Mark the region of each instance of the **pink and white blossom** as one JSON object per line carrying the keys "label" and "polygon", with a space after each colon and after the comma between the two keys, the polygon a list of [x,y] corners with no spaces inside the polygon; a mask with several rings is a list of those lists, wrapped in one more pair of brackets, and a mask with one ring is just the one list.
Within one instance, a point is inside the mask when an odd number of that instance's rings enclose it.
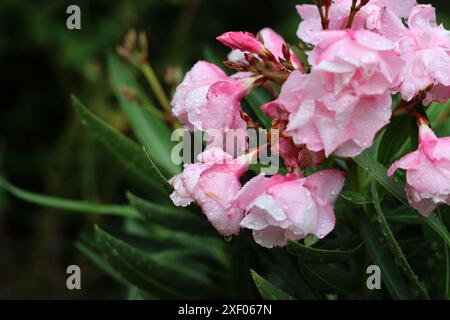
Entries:
{"label": "pink and white blossom", "polygon": [[[438,97],[439,100],[443,100],[442,94],[449,91],[444,88],[450,86],[450,72],[448,72],[450,64],[450,32],[445,29],[442,25],[437,25],[436,20],[435,8],[430,5],[418,5],[412,10],[408,21],[409,29],[402,34],[399,40],[399,48],[401,52],[401,57],[405,64],[401,76],[402,83],[400,91],[404,100],[409,101],[421,91],[433,85],[440,87]],[[433,92],[428,98],[428,103],[433,99]]]}
{"label": "pink and white blossom", "polygon": [[[417,3],[416,0],[371,0],[364,6],[363,6],[356,16],[352,25],[353,30],[367,29],[368,30],[380,32],[388,29],[386,24],[392,21],[392,16],[396,16],[401,23],[400,18],[406,18]],[[320,34],[323,30],[318,10],[315,5],[297,5],[297,10],[302,19],[297,32],[297,36],[304,41],[308,43],[315,44],[320,40]],[[352,0],[335,0],[331,6],[329,16],[330,21],[329,26],[329,30],[339,30],[344,29],[348,21],[348,18],[352,4]]]}
{"label": "pink and white blossom", "polygon": [[291,137],[297,146],[305,145],[310,151],[317,152],[324,151],[327,157],[332,154],[345,157],[353,157],[372,145],[375,134],[388,123],[391,115],[391,96],[388,92],[378,95],[359,96],[351,89],[347,88],[336,93],[332,83],[322,72],[313,72],[305,76],[299,72],[293,72],[283,86],[279,97],[274,101],[262,107],[267,114],[278,117],[288,122],[285,134]]}
{"label": "pink and white blossom", "polygon": [[240,229],[239,224],[243,217],[243,210],[234,206],[234,200],[236,196],[241,189],[241,185],[239,179],[248,168],[247,158],[243,157],[234,159],[228,154],[224,152],[219,148],[212,147],[207,150],[198,156],[199,163],[191,164],[185,164],[183,172],[169,180],[175,190],[170,196],[174,204],[178,206],[186,206],[194,202],[201,207],[203,212],[211,223],[221,235],[229,235],[238,234]]}
{"label": "pink and white blossom", "polygon": [[213,64],[199,60],[194,66],[186,75],[183,81],[177,88],[172,101],[172,112],[185,127],[187,130],[199,130],[206,131],[210,129],[224,130],[229,129],[242,129],[246,128],[246,123],[240,118],[240,101],[250,90],[255,79],[250,77],[244,77],[240,74],[230,77],[225,74],[221,69]]}
{"label": "pink and white blossom", "polygon": [[331,169],[318,172],[306,178],[296,174],[291,174],[287,176],[276,175],[269,178],[259,175],[248,182],[239,193],[236,199],[236,205],[245,211],[245,218],[241,221],[241,226],[252,230],[254,239],[259,245],[269,248],[286,245],[288,239],[299,240],[310,234],[323,238],[332,231],[335,225],[335,216],[333,210],[334,203],[344,184],[344,173],[338,170]]}
{"label": "pink and white blossom", "polygon": [[341,30],[339,31],[324,31],[318,38],[319,40],[316,46],[309,55],[309,62],[314,70],[324,72],[330,79],[333,83],[335,91],[339,92],[345,87],[351,87],[359,95],[382,95],[398,86],[399,82],[399,76],[403,64],[396,49],[395,43],[374,32],[363,30],[354,31],[352,30]]}
{"label": "pink and white blossom", "polygon": [[440,204],[445,204],[450,205],[450,137],[442,138],[438,138],[434,133],[425,123],[420,126],[418,150],[408,154],[392,164],[388,171],[388,175],[392,176],[397,169],[405,169],[407,182],[406,189],[409,201],[411,206],[418,210],[422,215],[427,216]]}

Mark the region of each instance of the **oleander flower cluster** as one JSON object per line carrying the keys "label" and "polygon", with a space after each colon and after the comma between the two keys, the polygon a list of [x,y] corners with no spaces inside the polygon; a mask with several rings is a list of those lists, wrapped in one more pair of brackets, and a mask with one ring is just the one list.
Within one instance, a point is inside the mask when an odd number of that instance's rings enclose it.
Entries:
{"label": "oleander flower cluster", "polygon": [[[174,189],[171,198],[175,205],[186,206],[193,202],[200,206],[207,218],[220,234],[226,236],[236,235],[243,229],[251,229],[255,242],[265,247],[284,246],[288,239],[300,240],[311,234],[320,239],[334,230],[336,220],[333,208],[337,197],[344,187],[345,169],[324,168],[323,162],[331,157],[348,161],[372,146],[377,135],[393,118],[393,111],[409,113],[416,118],[420,128],[418,149],[392,164],[388,173],[391,177],[397,169],[406,169],[406,189],[410,205],[427,216],[440,204],[450,205],[450,137],[438,138],[433,132],[426,118],[415,111],[415,105],[447,101],[450,97],[450,32],[436,22],[435,7],[410,0],[315,0],[313,4],[297,5],[301,20],[297,33],[300,45],[288,45],[281,35],[266,27],[256,34],[240,31],[225,32],[216,39],[231,50],[224,65],[235,73],[228,74],[218,66],[202,60],[195,64],[178,87],[172,101],[172,113],[188,131],[203,131],[218,130],[224,134],[231,130],[254,128],[262,125],[243,108],[243,99],[256,88],[262,88],[273,95],[273,100],[258,107],[272,122],[267,134],[278,131],[279,140],[268,139],[271,150],[283,160],[287,172],[270,176],[260,173],[242,184],[244,174],[249,171],[250,160],[258,158],[260,148],[247,149],[245,154],[236,156],[213,144],[209,145],[193,164],[185,164],[183,172],[169,180]],[[393,106],[394,95],[400,96],[401,102]]]}

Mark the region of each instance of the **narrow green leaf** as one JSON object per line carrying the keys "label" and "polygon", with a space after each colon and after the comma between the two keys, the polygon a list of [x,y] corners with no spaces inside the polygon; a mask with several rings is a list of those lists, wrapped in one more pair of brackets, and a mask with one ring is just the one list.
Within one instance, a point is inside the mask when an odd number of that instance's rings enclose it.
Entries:
{"label": "narrow green leaf", "polygon": [[157,181],[158,181],[160,186],[169,194],[173,191],[172,187],[168,181],[164,176],[156,165],[153,161],[147,150],[144,145],[143,150],[147,158],[147,160],[148,164],[151,169],[150,171],[153,178]]}
{"label": "narrow green leaf", "polygon": [[101,254],[96,247],[92,244],[91,239],[85,237],[81,237],[80,241],[77,241],[75,245],[78,250],[94,264],[100,269],[108,275],[114,280],[123,285],[127,287],[133,286],[123,278],[122,278],[120,274],[116,272],[108,262],[103,258]]}
{"label": "narrow green leaf", "polygon": [[382,136],[378,151],[378,158],[379,162],[383,165],[389,165],[389,164],[405,155],[410,149],[411,143],[411,133],[409,129],[410,120],[411,116],[409,114],[393,118],[389,126],[387,127]]}
{"label": "narrow green leaf", "polygon": [[437,124],[437,121],[441,119],[439,118],[446,114],[450,108],[450,100],[444,103],[433,103],[428,107],[426,109],[427,114],[430,121],[433,126]]}
{"label": "narrow green leaf", "polygon": [[442,239],[446,242],[446,243],[450,248],[450,235],[446,227],[442,222],[440,218],[434,213],[433,212],[430,216],[426,217],[420,216],[420,217],[424,223],[433,229],[436,233],[440,235]]}
{"label": "narrow green leaf", "polygon": [[403,280],[397,269],[395,264],[386,248],[381,243],[377,234],[370,225],[366,217],[362,214],[357,214],[356,217],[359,224],[359,229],[368,252],[374,264],[378,265],[381,270],[381,277],[382,281],[386,286],[391,295],[395,299],[410,299],[411,297]]}
{"label": "narrow green leaf", "polygon": [[180,170],[179,166],[175,165],[171,159],[171,151],[173,145],[171,141],[171,133],[166,123],[141,106],[136,100],[127,99],[123,96],[122,91],[125,86],[131,90],[140,93],[140,96],[144,96],[143,91],[123,63],[116,57],[112,55],[108,55],[108,68],[114,90],[120,106],[126,117],[129,121],[132,127],[134,132],[139,140],[146,148],[154,160],[168,173],[172,175],[177,174]]}
{"label": "narrow green leaf", "polygon": [[[189,267],[189,251],[177,250],[171,250],[153,254],[150,254],[129,245],[123,241],[116,238],[97,227],[95,228],[96,244],[106,260],[114,269],[116,273],[133,285],[150,294],[162,298],[182,298],[186,299],[212,297],[217,294],[208,277],[198,269]],[[184,264],[180,263],[184,260]]]}
{"label": "narrow green leaf", "polygon": [[342,193],[341,191],[340,197],[354,204],[358,205],[362,205],[371,204],[372,202],[371,198],[364,195],[360,193],[352,191],[343,191]]}
{"label": "narrow green leaf", "polygon": [[416,287],[420,293],[422,297],[426,299],[430,299],[427,289],[425,287],[413,270],[410,265],[408,261],[401,248],[396,240],[394,235],[383,213],[380,202],[378,193],[375,182],[373,180],[371,183],[371,192],[373,200],[375,211],[377,215],[377,219],[380,224],[382,232],[385,238],[389,248],[396,259],[395,260],[402,269],[406,275]]}
{"label": "narrow green leaf", "polygon": [[132,173],[154,187],[162,190],[157,180],[151,177],[152,172],[148,165],[145,154],[139,146],[133,141],[116,130],[91,112],[74,96],[72,96],[72,104],[81,122],[89,131],[97,141],[101,144],[113,155],[114,155],[123,166]]}
{"label": "narrow green leaf", "polygon": [[300,261],[298,266],[310,283],[311,282],[314,286],[314,287],[326,293],[334,293],[332,294],[340,293],[350,298],[354,297],[360,288],[360,283],[354,275],[335,264],[321,263],[312,263],[305,261]]}
{"label": "narrow green leaf", "polygon": [[245,98],[245,100],[249,105],[252,111],[254,112],[258,119],[258,121],[263,127],[267,129],[271,127],[272,120],[261,110],[261,106],[270,101],[274,99],[266,89],[262,88],[254,88]]}
{"label": "narrow green leaf", "polygon": [[188,210],[175,207],[168,207],[153,203],[138,197],[131,193],[127,193],[127,197],[132,207],[139,211],[147,222],[152,224],[154,223],[170,229],[191,232],[194,234],[200,234],[217,235],[217,234],[207,221],[206,217],[198,215]]}
{"label": "narrow green leaf", "polygon": [[370,156],[368,152],[364,151],[362,154],[354,158],[353,158],[355,162],[388,191],[398,199],[405,205],[409,206],[404,188],[403,186],[397,184],[393,181],[387,177],[387,172],[386,168]]}
{"label": "narrow green leaf", "polygon": [[141,218],[140,214],[133,208],[129,206],[119,205],[108,205],[78,200],[72,200],[37,194],[16,187],[0,176],[0,187],[11,193],[13,195],[22,200],[32,203],[44,206],[51,207],[63,210],[72,211],[83,213],[120,216],[128,218]]}
{"label": "narrow green leaf", "polygon": [[253,270],[250,270],[255,284],[261,296],[265,300],[296,300],[296,299],[284,291],[268,281],[262,277],[257,273]]}
{"label": "narrow green leaf", "polygon": [[326,262],[343,261],[347,260],[359,250],[362,246],[362,244],[358,245],[356,248],[348,250],[328,250],[315,248],[306,246],[296,241],[289,240],[287,246],[287,251],[292,255],[300,257],[305,260],[315,262]]}

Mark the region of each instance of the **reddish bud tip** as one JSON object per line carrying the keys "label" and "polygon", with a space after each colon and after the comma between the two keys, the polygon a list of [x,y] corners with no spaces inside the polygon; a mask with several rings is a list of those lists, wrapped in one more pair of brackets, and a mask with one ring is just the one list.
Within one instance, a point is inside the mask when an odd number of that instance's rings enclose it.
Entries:
{"label": "reddish bud tip", "polygon": [[361,7],[364,6],[369,3],[369,0],[361,0],[360,5]]}
{"label": "reddish bud tip", "polygon": [[223,44],[233,49],[255,53],[260,53],[264,48],[263,44],[256,38],[256,36],[251,33],[247,32],[228,32],[221,35],[215,38]]}

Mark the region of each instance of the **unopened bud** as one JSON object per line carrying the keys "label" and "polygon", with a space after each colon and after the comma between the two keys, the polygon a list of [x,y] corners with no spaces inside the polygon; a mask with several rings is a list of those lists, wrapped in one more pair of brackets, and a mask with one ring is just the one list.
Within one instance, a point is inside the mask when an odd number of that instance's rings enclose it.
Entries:
{"label": "unopened bud", "polygon": [[139,33],[139,44],[142,52],[146,55],[148,54],[148,43],[147,38],[145,32],[141,31]]}
{"label": "unopened bud", "polygon": [[215,38],[223,44],[233,49],[255,53],[260,53],[264,48],[263,44],[251,33],[247,32],[227,32]]}
{"label": "unopened bud", "polygon": [[243,64],[238,63],[230,61],[223,61],[223,64],[227,67],[232,69],[236,71],[246,71],[248,70],[248,66]]}
{"label": "unopened bud", "polygon": [[283,43],[282,48],[282,50],[283,56],[286,61],[290,61],[291,57],[291,52],[289,46],[285,43]]}
{"label": "unopened bud", "polygon": [[131,52],[134,51],[135,47],[136,47],[137,35],[136,31],[133,29],[130,29],[125,37],[123,47],[124,45],[124,48]]}
{"label": "unopened bud", "polygon": [[257,61],[254,55],[253,54],[245,53],[244,54],[245,59],[249,65],[250,66],[255,66],[257,62]]}
{"label": "unopened bud", "polygon": [[360,3],[360,7],[364,6],[369,3],[369,0],[361,0]]}

